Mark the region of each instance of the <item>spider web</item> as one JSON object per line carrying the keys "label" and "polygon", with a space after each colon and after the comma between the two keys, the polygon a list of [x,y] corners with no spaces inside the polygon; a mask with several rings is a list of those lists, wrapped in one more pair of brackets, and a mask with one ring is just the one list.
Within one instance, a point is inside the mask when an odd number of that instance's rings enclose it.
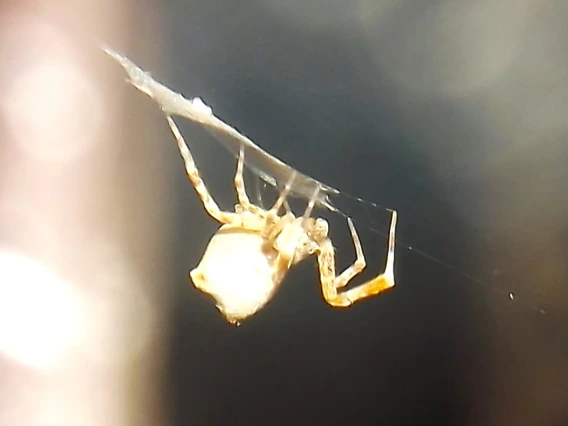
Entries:
{"label": "spider web", "polygon": [[[177,115],[188,119],[202,127],[237,158],[242,146],[245,152],[245,166],[263,182],[256,186],[256,199],[262,206],[262,185],[271,187],[278,191],[291,182],[290,196],[304,200],[309,200],[315,195],[316,205],[346,218],[350,218],[367,229],[386,238],[388,228],[378,225],[376,219],[380,212],[393,211],[391,209],[336,189],[300,172],[264,150],[247,137],[214,115],[211,109],[199,98],[188,99],[160,83],[126,57],[103,45],[103,50],[123,67],[129,78],[129,83],[158,103],[163,112],[168,115]],[[517,303],[540,314],[546,314],[545,310],[534,304],[516,299],[514,293],[492,285],[486,280],[469,273],[403,241],[397,237],[396,241],[397,247],[406,249],[452,272],[480,285],[488,287],[493,291],[497,291],[502,297],[516,300]]]}

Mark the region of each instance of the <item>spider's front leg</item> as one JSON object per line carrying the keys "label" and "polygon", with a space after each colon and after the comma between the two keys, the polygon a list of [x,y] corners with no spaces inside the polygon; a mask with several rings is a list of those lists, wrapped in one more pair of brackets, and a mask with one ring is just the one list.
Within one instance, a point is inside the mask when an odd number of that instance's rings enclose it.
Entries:
{"label": "spider's front leg", "polygon": [[259,207],[251,203],[246,191],[243,174],[244,166],[244,145],[245,144],[241,143],[238,160],[237,166],[237,170],[234,178],[234,182],[238,200],[239,204],[236,208],[237,211],[241,206],[245,210],[254,213],[258,213],[260,209]]}
{"label": "spider's front leg", "polygon": [[242,216],[237,213],[222,211],[211,196],[200,176],[199,172],[192,155],[181,133],[170,115],[166,114],[167,121],[172,132],[175,138],[181,155],[184,161],[187,176],[193,185],[201,200],[205,209],[211,217],[224,224],[229,224],[237,226],[242,226]]}
{"label": "spider's front leg", "polygon": [[393,210],[389,234],[387,260],[384,272],[376,277],[358,286],[348,290],[340,292],[337,291],[344,286],[364,269],[366,264],[362,249],[361,244],[351,219],[348,220],[349,225],[356,250],[357,258],[353,265],[347,268],[343,273],[336,277],[335,274],[335,259],[334,250],[331,241],[327,238],[321,246],[318,255],[318,260],[323,294],[326,302],[335,307],[348,307],[357,301],[380,293],[391,288],[395,285],[394,276],[394,261],[395,231],[397,219],[397,212]]}

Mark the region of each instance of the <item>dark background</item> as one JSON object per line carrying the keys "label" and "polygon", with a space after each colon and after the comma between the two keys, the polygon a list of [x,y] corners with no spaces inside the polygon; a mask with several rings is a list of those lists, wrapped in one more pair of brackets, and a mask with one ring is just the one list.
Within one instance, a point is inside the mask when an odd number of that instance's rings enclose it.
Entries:
{"label": "dark background", "polygon": [[[144,1],[111,0],[68,2],[0,1],[0,309],[0,411],[0,424],[209,425],[321,424],[326,425],[568,425],[568,147],[568,55],[567,4],[565,0],[479,1],[364,0]],[[95,46],[101,40],[186,97],[200,96],[216,115],[298,170],[367,202],[341,195],[335,202],[355,218],[369,267],[353,284],[382,272],[390,214],[372,203],[398,210],[395,289],[345,309],[332,309],[323,299],[314,257],[292,269],[271,303],[239,327],[228,325],[209,298],[195,289],[188,278],[218,226],[205,212],[186,175],[176,146],[158,105],[126,83],[123,70]],[[236,161],[215,139],[193,124],[177,118],[207,185],[221,207],[231,210],[236,199],[232,182]],[[339,270],[353,262],[354,252],[344,217],[320,209],[315,212],[329,219]],[[256,178],[248,173],[245,180],[252,193]],[[296,200],[299,213],[306,201]]]}
{"label": "dark background", "polygon": [[[397,246],[395,290],[344,310],[331,309],[322,300],[314,258],[292,270],[270,305],[237,328],[227,325],[209,298],[190,286],[186,273],[197,264],[218,224],[206,215],[186,177],[161,113],[150,100],[130,88],[127,99],[140,105],[128,117],[132,127],[149,119],[157,123],[175,196],[170,233],[176,247],[163,288],[172,295],[165,389],[171,424],[216,424],[563,425],[568,421],[568,301],[566,257],[568,242],[566,180],[568,176],[568,128],[565,123],[566,89],[559,84],[561,65],[541,62],[567,60],[560,39],[567,36],[553,10],[540,3],[495,7],[486,2],[477,8],[465,2],[225,2],[227,1],[147,3],[133,12],[129,45],[116,47],[166,85],[188,97],[201,96],[215,114],[294,167],[348,193],[399,211],[398,238],[415,249]],[[235,201],[232,185],[235,160],[201,129],[186,123],[181,126],[207,183],[219,203],[228,210]],[[389,213],[340,198],[356,215],[368,262],[367,277],[383,269],[385,238],[367,226],[386,233]],[[340,267],[347,266],[354,255],[343,218],[318,211],[330,219]],[[161,30],[160,37],[143,33],[148,21]]]}

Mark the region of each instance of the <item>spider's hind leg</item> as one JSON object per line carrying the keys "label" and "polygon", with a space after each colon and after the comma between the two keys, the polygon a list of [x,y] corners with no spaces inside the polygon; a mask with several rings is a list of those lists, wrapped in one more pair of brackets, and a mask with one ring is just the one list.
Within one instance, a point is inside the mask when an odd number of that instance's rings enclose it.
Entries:
{"label": "spider's hind leg", "polygon": [[351,219],[348,219],[349,226],[351,231],[357,255],[357,259],[354,264],[346,269],[343,273],[336,277],[335,274],[335,261],[334,250],[329,239],[321,246],[318,258],[321,280],[323,294],[326,301],[331,305],[337,307],[346,307],[351,305],[357,301],[380,293],[394,287],[395,283],[394,278],[394,263],[395,231],[397,219],[397,212],[393,209],[389,234],[387,258],[384,272],[376,277],[358,286],[348,290],[340,292],[337,291],[344,286],[364,269],[366,264],[362,249],[361,244]]}

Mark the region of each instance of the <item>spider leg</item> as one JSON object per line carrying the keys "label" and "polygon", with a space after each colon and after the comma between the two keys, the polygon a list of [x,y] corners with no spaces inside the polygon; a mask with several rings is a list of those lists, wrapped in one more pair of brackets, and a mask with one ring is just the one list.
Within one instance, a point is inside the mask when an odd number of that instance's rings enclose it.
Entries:
{"label": "spider leg", "polygon": [[[292,212],[292,211],[289,204],[287,200],[285,199],[282,204],[285,210],[285,214],[291,214]],[[284,189],[283,187],[282,190]]]}
{"label": "spider leg", "polygon": [[318,254],[318,260],[320,272],[323,295],[327,303],[336,307],[347,307],[359,300],[378,294],[395,286],[394,275],[394,263],[395,231],[397,219],[397,212],[393,210],[389,234],[388,247],[386,266],[384,272],[376,277],[358,286],[348,290],[340,292],[337,291],[344,286],[365,268],[366,264],[362,249],[361,244],[351,219],[348,220],[357,255],[356,261],[341,274],[335,277],[335,259],[334,250],[330,240],[328,239],[323,243]]}
{"label": "spider leg", "polygon": [[[288,222],[294,219],[293,215],[286,200],[286,198],[290,191],[297,172],[294,172],[280,193],[278,198],[272,207],[267,213],[268,213],[265,218],[265,225],[261,232],[261,235],[265,240],[272,241],[277,237]],[[278,216],[278,212],[282,206],[283,204],[286,209],[286,214],[283,216]]]}
{"label": "spider leg", "polygon": [[303,224],[305,224],[307,220],[310,216],[314,208],[317,197],[319,193],[320,187],[319,189],[319,185],[314,192],[303,215],[302,220]]}
{"label": "spider leg", "polygon": [[[265,209],[261,189],[261,179],[257,177],[257,178],[254,179],[255,187],[255,192],[256,204],[262,208],[263,209]],[[264,181],[263,184],[265,185]]]}
{"label": "spider leg", "polygon": [[224,224],[232,224],[236,226],[242,226],[242,219],[240,215],[236,213],[222,211],[211,196],[200,176],[199,172],[192,155],[181,133],[170,115],[166,114],[167,121],[172,132],[176,140],[179,150],[184,162],[187,176],[193,185],[201,200],[205,209],[211,217]]}
{"label": "spider leg", "polygon": [[[277,199],[272,207],[269,212],[276,215],[285,202],[287,205],[286,199],[292,187],[293,182],[296,176],[296,171],[294,171],[283,189],[279,195],[278,199]],[[289,210],[289,205],[288,208]]]}
{"label": "spider leg", "polygon": [[244,144],[241,143],[238,160],[237,166],[237,170],[234,178],[234,182],[237,194],[238,200],[240,204],[244,209],[249,211],[253,213],[257,213],[259,211],[259,207],[251,203],[246,191],[243,175],[244,163]]}
{"label": "spider leg", "polygon": [[[261,184],[265,187],[268,185],[259,178],[254,180],[255,184],[255,196],[256,206],[262,209],[267,210],[264,202],[262,193]],[[286,214],[291,214],[292,211],[287,200],[286,199],[283,203]],[[276,189],[284,189],[277,186]]]}

